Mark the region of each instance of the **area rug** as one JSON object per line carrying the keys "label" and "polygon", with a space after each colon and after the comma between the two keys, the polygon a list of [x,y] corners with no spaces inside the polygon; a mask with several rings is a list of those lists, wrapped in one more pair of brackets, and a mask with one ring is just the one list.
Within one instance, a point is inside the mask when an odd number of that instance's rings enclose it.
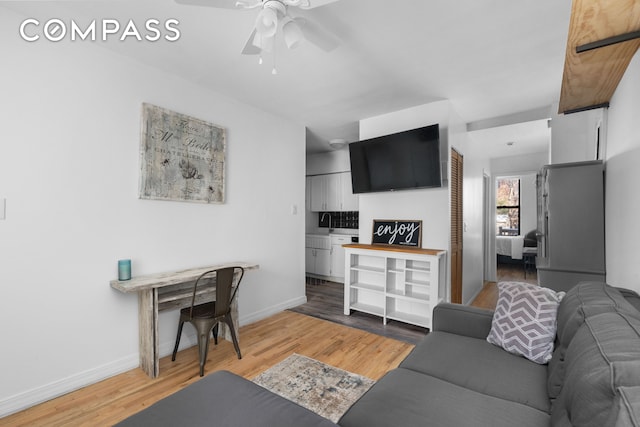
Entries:
{"label": "area rug", "polygon": [[305,356],[294,354],[275,365],[253,379],[253,382],[330,420],[337,422],[350,406],[372,386],[375,381],[365,377],[342,370]]}

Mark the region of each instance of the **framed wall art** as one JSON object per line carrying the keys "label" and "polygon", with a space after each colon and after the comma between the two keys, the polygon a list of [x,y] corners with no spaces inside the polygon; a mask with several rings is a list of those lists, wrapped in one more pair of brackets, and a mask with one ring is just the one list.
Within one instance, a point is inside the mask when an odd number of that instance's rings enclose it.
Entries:
{"label": "framed wall art", "polygon": [[226,130],[211,123],[149,104],[145,103],[142,106],[142,122],[140,152],[139,198],[144,199],[166,200],[205,203],[225,203],[225,166]]}

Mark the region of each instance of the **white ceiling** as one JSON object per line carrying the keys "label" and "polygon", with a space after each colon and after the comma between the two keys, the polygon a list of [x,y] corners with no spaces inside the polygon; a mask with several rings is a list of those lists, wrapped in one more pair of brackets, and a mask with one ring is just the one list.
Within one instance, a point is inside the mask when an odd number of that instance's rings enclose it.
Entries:
{"label": "white ceiling", "polygon": [[469,148],[471,153],[480,157],[490,158],[518,156],[543,152],[547,152],[551,135],[551,131],[548,125],[548,120],[543,119],[488,128],[469,132],[470,143]]}
{"label": "white ceiling", "polygon": [[[272,56],[265,56],[265,65],[258,65],[256,57],[240,54],[253,28],[257,10],[250,11],[181,5],[171,0],[143,0],[77,1],[0,1],[0,9],[4,6],[27,16],[45,20],[53,17],[80,22],[113,18],[125,23],[131,18],[143,28],[146,18],[178,19],[181,36],[177,42],[145,42],[112,40],[95,44],[197,83],[229,97],[307,126],[307,152],[329,151],[328,140],[338,138],[358,140],[358,120],[442,99],[449,99],[458,115],[467,123],[550,106],[559,99],[571,3],[567,0],[342,0],[308,11],[307,16],[334,36],[341,44],[336,50],[326,52],[308,43],[289,52],[281,39],[276,45],[275,58],[278,74],[271,75]],[[474,132],[473,140],[479,145],[485,133],[489,139],[498,137],[487,130]]]}

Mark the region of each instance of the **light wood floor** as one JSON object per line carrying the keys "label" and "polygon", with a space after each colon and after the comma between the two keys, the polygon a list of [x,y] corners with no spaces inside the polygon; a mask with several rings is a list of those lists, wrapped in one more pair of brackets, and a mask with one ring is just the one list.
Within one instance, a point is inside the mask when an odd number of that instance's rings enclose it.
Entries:
{"label": "light wood floor", "polygon": [[[217,347],[211,343],[204,375],[219,370],[228,370],[244,377],[250,379],[294,353],[305,355],[335,366],[376,380],[399,364],[413,348],[411,344],[357,329],[289,311],[285,311],[271,317],[240,328],[242,359],[238,361],[231,343],[222,339]],[[148,377],[138,368],[100,382],[1,419],[0,426],[110,426],[199,379],[197,347],[192,347],[178,353],[176,361],[172,363],[169,355],[160,360],[160,378],[153,380]],[[494,309],[497,296],[495,282],[487,282],[472,305]]]}
{"label": "light wood floor", "polygon": [[496,282],[492,282],[486,281],[481,291],[475,299],[471,305],[477,307],[489,309],[494,310],[496,306],[498,297],[498,293],[497,286]]}
{"label": "light wood floor", "polygon": [[[527,271],[526,276],[525,275],[522,265],[518,264],[498,264],[497,269],[497,281],[516,281],[525,282],[533,284],[537,284],[537,274],[535,269],[531,271]],[[495,309],[498,297],[497,282],[485,282],[482,290],[470,305],[483,308]]]}
{"label": "light wood floor", "polygon": [[[377,380],[387,371],[396,367],[412,349],[413,345],[360,330],[288,311],[240,328],[242,359],[238,361],[232,343],[222,340],[216,348],[211,342],[205,375],[217,370],[228,370],[244,377],[250,379],[294,353],[305,355],[343,369]],[[138,368],[36,406],[16,414],[0,419],[1,426],[97,426],[112,425],[199,379],[197,347],[192,347],[178,353],[175,363],[170,361],[170,356],[160,359],[160,378],[151,380]]]}

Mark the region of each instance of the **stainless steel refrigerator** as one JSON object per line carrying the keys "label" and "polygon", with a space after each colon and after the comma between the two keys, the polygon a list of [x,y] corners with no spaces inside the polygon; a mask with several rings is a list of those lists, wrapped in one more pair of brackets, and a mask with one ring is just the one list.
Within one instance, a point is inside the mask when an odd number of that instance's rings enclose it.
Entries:
{"label": "stainless steel refrigerator", "polygon": [[543,167],[537,177],[537,207],[538,211],[537,256],[536,261],[539,285],[558,290],[567,290],[581,281],[605,281],[604,184],[604,164],[600,161],[583,162],[549,165]]}

